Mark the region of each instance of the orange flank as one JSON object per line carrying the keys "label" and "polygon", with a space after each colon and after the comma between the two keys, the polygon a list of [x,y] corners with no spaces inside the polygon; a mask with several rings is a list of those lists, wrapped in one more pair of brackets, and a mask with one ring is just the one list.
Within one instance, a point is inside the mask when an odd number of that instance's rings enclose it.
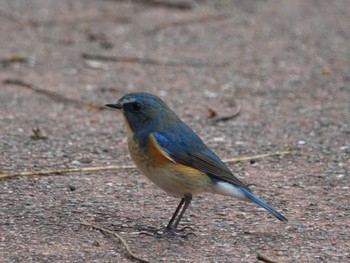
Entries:
{"label": "orange flank", "polygon": [[157,165],[168,165],[169,163],[170,162],[175,163],[173,159],[166,153],[161,149],[153,135],[150,135],[149,140],[149,148],[150,154],[152,161],[157,163]]}
{"label": "orange flank", "polygon": [[150,142],[149,147],[152,158],[154,162],[161,166],[164,165],[166,166],[175,172],[179,178],[183,177],[182,180],[188,181],[192,181],[192,184],[197,184],[196,181],[201,184],[206,184],[210,182],[210,178],[205,173],[198,170],[192,167],[175,162],[167,153],[163,151],[157,142],[155,138],[151,134],[149,141]]}

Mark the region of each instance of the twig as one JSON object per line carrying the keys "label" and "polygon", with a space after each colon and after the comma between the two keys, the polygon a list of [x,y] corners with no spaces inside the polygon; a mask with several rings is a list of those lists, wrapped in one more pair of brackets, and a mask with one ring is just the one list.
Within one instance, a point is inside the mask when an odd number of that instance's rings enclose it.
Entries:
{"label": "twig", "polygon": [[107,17],[113,17],[113,22],[125,23],[129,23],[129,16],[126,14],[122,14],[121,16],[117,16],[115,11],[111,12],[100,12],[94,11],[91,13],[86,13],[85,11],[83,15],[75,14],[72,16],[61,16],[58,18],[43,19],[26,17],[21,14],[16,14],[16,12],[11,12],[6,10],[0,9],[0,16],[10,21],[15,22],[20,25],[31,26],[37,27],[40,26],[45,26],[47,27],[61,25],[59,26],[66,25],[81,23],[87,22],[98,21],[102,19],[105,21]]}
{"label": "twig", "polygon": [[290,154],[295,150],[290,148],[283,151],[272,152],[268,152],[264,154],[260,154],[252,156],[245,156],[232,158],[223,160],[223,162],[228,163],[233,163],[238,162],[255,160],[260,159],[267,158],[265,157],[281,156],[285,155]]}
{"label": "twig", "polygon": [[132,252],[129,246],[122,236],[121,237],[118,233],[97,225],[83,221],[84,222],[81,222],[82,225],[89,226],[106,234],[107,233],[117,238],[123,245],[126,250],[128,255],[133,259],[143,263],[148,263],[150,262],[137,256]]}
{"label": "twig", "polygon": [[3,179],[12,177],[23,176],[41,176],[55,174],[75,173],[84,172],[96,172],[112,170],[114,170],[135,169],[137,167],[133,165],[117,166],[119,165],[111,165],[113,166],[95,167],[88,167],[76,168],[72,168],[53,170],[47,170],[35,171],[23,172],[11,174],[0,173],[0,180]]}
{"label": "twig", "polygon": [[82,53],[82,58],[90,60],[94,60],[105,61],[120,63],[129,63],[148,64],[152,65],[171,66],[180,66],[184,65],[196,67],[223,67],[229,65],[229,62],[210,62],[201,60],[189,59],[159,59],[147,57],[132,57],[114,56],[94,54],[86,53]]}
{"label": "twig", "polygon": [[7,79],[3,80],[3,85],[15,85],[21,87],[27,88],[37,93],[45,95],[51,99],[57,102],[64,103],[68,103],[72,104],[76,106],[83,106],[81,105],[88,107],[89,110],[96,109],[100,110],[104,110],[107,108],[106,107],[99,105],[91,103],[89,103],[79,100],[67,97],[55,92],[42,89],[32,84],[26,82],[19,79]]}
{"label": "twig", "polygon": [[[80,172],[96,172],[113,170],[136,169],[136,166],[132,165],[118,166],[120,165],[110,165],[112,166],[92,167],[72,168],[53,170],[48,170],[34,171],[15,173],[12,174],[0,173],[0,180],[2,179],[20,176],[41,176],[55,174],[77,173]],[[274,152],[270,152],[263,154],[251,156],[245,156],[233,158],[222,160],[227,163],[231,163],[245,161],[260,159],[268,157],[278,156],[290,154],[295,150],[292,149],[286,149],[288,150]]]}
{"label": "twig", "polygon": [[25,63],[29,60],[25,57],[20,55],[14,54],[15,55],[11,55],[0,59],[0,63],[4,66],[7,66],[14,63]]}
{"label": "twig", "polygon": [[133,0],[133,2],[151,6],[169,8],[183,10],[188,10],[192,8],[192,7],[191,3],[183,1],[175,2],[168,1],[152,0]]}
{"label": "twig", "polygon": [[258,254],[257,257],[257,259],[267,263],[281,263],[281,262],[270,258],[263,254]]}
{"label": "twig", "polygon": [[232,99],[234,100],[236,107],[236,111],[233,113],[229,115],[225,116],[218,116],[213,118],[213,120],[215,123],[223,121],[221,122],[224,122],[230,120],[236,117],[240,114],[241,110],[241,105],[238,99],[234,98]]}

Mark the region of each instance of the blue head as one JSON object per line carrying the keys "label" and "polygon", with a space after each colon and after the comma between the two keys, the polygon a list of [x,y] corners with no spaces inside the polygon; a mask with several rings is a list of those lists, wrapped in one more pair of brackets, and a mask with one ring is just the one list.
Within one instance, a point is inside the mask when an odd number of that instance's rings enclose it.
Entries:
{"label": "blue head", "polygon": [[165,104],[163,100],[154,95],[147,93],[139,92],[134,93],[130,93],[122,97],[117,103],[113,104],[107,104],[106,106],[110,107],[115,108],[122,111],[129,126],[133,132],[140,132],[145,129],[147,129],[150,131],[154,128],[160,129],[164,126],[171,126],[172,123],[179,121],[179,120],[175,113]]}

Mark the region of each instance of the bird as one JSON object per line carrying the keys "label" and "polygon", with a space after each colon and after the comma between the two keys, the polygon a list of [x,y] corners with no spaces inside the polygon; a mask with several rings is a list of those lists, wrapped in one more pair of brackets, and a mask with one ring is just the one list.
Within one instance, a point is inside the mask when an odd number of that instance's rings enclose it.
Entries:
{"label": "bird", "polygon": [[184,230],[178,228],[180,221],[191,202],[194,196],[205,192],[227,196],[254,203],[260,206],[281,221],[288,222],[287,218],[277,211],[254,194],[248,186],[235,176],[221,159],[203,142],[201,138],[170,109],[163,100],[153,94],[142,92],[133,92],[123,96],[115,103],[104,105],[122,112],[126,124],[127,134],[127,142],[131,158],[141,172],[151,181],[171,196],[181,198],[180,202],[165,228],[152,228],[154,233],[149,235],[160,237],[176,236],[185,237],[189,235],[180,233]]}

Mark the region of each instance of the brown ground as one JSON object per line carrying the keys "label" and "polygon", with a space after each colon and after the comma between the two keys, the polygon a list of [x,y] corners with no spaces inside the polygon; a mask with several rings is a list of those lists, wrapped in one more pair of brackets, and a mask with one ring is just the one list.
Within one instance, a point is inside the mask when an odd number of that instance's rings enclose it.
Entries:
{"label": "brown ground", "polygon": [[[115,111],[102,110],[16,85],[5,85],[4,80],[16,79],[76,100],[102,105],[113,102],[130,91],[146,91],[159,95],[223,158],[276,151],[290,147],[296,150],[294,154],[229,165],[242,180],[250,183],[256,193],[284,214],[290,221],[285,225],[255,206],[225,197],[206,195],[195,197],[182,223],[195,228],[196,237],[159,240],[138,234],[138,225],[159,225],[167,222],[179,200],[168,196],[150,183],[136,169],[93,173],[71,173],[59,175],[9,178],[0,181],[0,262],[131,262],[122,245],[114,238],[80,223],[86,221],[114,230],[122,235],[136,254],[152,262],[256,262],[258,252],[283,262],[350,262],[350,196],[349,192],[350,140],[350,6],[348,1],[280,1],[276,0],[258,1],[183,1],[184,5],[177,5],[178,1],[163,1],[174,5],[155,4],[156,1],[68,0],[55,1],[35,0],[1,0],[0,7],[1,49],[1,89],[0,170],[7,173],[48,169],[132,164],[126,147],[125,128]],[[233,120],[215,123],[208,118],[209,114],[227,115],[238,105],[231,101],[235,97],[242,106],[241,114]],[[82,58],[84,54],[110,56],[114,61]],[[34,128],[39,128],[48,139],[31,138]]]}

